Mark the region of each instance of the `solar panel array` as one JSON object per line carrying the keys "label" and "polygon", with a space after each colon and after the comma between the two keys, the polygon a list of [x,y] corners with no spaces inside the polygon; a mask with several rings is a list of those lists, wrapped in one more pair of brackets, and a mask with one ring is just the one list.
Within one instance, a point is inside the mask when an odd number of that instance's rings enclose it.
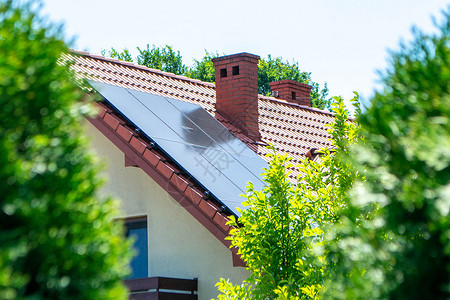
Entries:
{"label": "solar panel array", "polygon": [[260,189],[264,186],[260,175],[267,164],[264,160],[251,150],[242,142],[228,131],[225,127],[201,107],[197,105],[156,95],[115,86],[94,81],[89,81],[93,88],[97,91],[130,122],[143,133],[186,172],[215,197],[220,202],[231,210],[236,215],[240,215],[236,208],[241,206],[243,198],[239,196],[244,194],[247,183],[251,181],[256,189]]}

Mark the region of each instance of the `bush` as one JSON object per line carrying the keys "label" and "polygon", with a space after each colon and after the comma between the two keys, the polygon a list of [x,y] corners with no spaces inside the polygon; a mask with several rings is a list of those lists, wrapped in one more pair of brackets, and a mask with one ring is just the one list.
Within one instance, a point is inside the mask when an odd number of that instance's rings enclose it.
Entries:
{"label": "bush", "polygon": [[415,40],[410,46],[403,46],[400,52],[393,55],[391,67],[384,76],[385,89],[375,95],[370,108],[360,118],[366,144],[355,148],[350,159],[356,161],[356,167],[365,174],[367,180],[356,185],[349,197],[350,205],[333,239],[339,239],[329,257],[331,262],[336,264],[332,283],[328,290],[329,298],[344,299],[450,299],[450,217],[450,61],[450,22],[448,11],[438,34],[428,35],[415,31]]}
{"label": "bush", "polygon": [[81,100],[83,93],[75,86],[66,66],[59,66],[58,61],[66,47],[57,28],[47,24],[35,13],[36,7],[33,3],[2,1],[0,7],[0,188],[2,194],[0,201],[0,299],[126,299],[127,293],[120,281],[128,271],[129,245],[122,237],[122,226],[114,220],[116,205],[109,199],[99,199],[96,192],[100,184],[97,174],[98,165],[92,155],[88,154],[86,141],[82,136],[80,125],[83,115],[92,109]]}

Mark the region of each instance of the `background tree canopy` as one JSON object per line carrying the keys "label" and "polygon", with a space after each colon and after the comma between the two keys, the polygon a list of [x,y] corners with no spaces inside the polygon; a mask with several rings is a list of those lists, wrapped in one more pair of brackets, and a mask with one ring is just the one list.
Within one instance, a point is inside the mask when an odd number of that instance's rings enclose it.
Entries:
{"label": "background tree canopy", "polygon": [[187,70],[186,66],[182,63],[182,57],[179,51],[177,52],[174,51],[171,46],[166,45],[165,47],[157,47],[153,46],[151,50],[148,44],[146,49],[140,49],[138,46],[137,48],[140,54],[137,57],[137,62],[138,64],[176,74],[184,74]]}
{"label": "background tree canopy", "polygon": [[82,133],[83,114],[91,112],[91,106],[81,100],[84,95],[68,72],[68,66],[59,65],[61,54],[67,50],[58,28],[45,22],[35,13],[36,9],[32,4],[21,1],[1,1],[0,7],[0,190],[2,194],[0,198],[0,299],[127,299],[127,291],[120,282],[129,271],[130,245],[122,238],[122,224],[114,220],[117,205],[112,200],[99,197],[97,191],[101,182],[97,174],[98,164],[87,149],[87,142]]}
{"label": "background tree canopy", "polygon": [[[198,60],[194,59],[194,64],[190,67],[185,66],[182,61],[182,57],[179,51],[174,51],[172,46],[159,47],[154,45],[151,49],[147,44],[147,48],[143,50],[137,47],[140,54],[136,57],[136,62],[141,65],[180,75],[184,75],[190,78],[197,79],[208,82],[215,82],[215,71],[213,66],[212,59],[220,55],[216,52],[211,52],[205,51],[205,56]],[[270,54],[266,59],[261,58],[258,67],[258,77],[259,93],[268,96],[272,95],[269,85],[270,82],[288,79],[311,85],[312,86],[311,97],[311,106],[322,109],[326,108],[330,110],[332,98],[328,98],[328,90],[326,82],[321,89],[319,84],[311,80],[311,73],[301,71],[299,64],[295,61],[289,62],[284,60],[280,57],[273,58]],[[102,55],[127,61],[133,61],[128,49],[124,49],[121,53],[112,47],[110,50],[102,50]]]}

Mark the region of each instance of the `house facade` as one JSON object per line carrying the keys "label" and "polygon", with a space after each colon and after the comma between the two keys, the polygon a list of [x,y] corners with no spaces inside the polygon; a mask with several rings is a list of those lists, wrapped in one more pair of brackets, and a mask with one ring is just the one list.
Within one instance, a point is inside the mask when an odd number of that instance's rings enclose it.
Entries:
{"label": "house facade", "polygon": [[[218,294],[215,284],[223,277],[238,285],[250,274],[226,238],[230,229],[226,223],[230,215],[238,215],[235,208],[244,199],[239,197],[245,190],[246,177],[261,185],[257,177],[267,161],[268,144],[273,145],[278,152],[292,156],[294,165],[306,156],[311,156],[315,149],[329,146],[329,136],[325,127],[333,119],[332,114],[310,107],[310,86],[292,81],[282,81],[270,84],[276,98],[258,95],[257,76],[258,56],[243,53],[217,58],[213,61],[216,71],[216,84],[207,83],[120,61],[73,50],[65,58],[73,61],[72,68],[78,76],[89,80],[93,93],[99,93],[104,100],[97,103],[99,115],[86,121],[85,126],[94,150],[107,164],[105,175],[108,179],[103,192],[120,200],[122,213],[129,234],[135,237],[138,254],[132,264],[133,273],[128,283],[131,288],[140,292],[130,296],[138,300],[151,296],[143,291],[157,292],[178,293],[191,299],[212,299]],[[178,284],[187,286],[183,290],[165,283],[164,278],[196,280]],[[163,277],[156,281],[142,279]],[[293,178],[297,175],[294,169]]]}

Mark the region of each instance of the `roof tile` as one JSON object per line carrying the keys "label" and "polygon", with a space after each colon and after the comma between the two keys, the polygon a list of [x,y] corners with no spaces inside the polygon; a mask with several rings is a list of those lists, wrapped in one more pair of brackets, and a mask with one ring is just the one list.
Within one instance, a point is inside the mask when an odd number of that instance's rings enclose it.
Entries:
{"label": "roof tile", "polygon": [[227,223],[229,219],[224,215],[218,212],[214,215],[213,220],[226,232],[228,232],[230,230],[231,226],[226,224]]}
{"label": "roof tile", "polygon": [[104,119],[107,124],[112,128],[115,130],[117,129],[120,123],[120,120],[112,115],[113,114],[107,113],[104,115]]}
{"label": "roof tile", "polygon": [[196,189],[194,187],[188,186],[185,191],[186,196],[191,200],[194,204],[199,205],[199,204],[202,199],[202,194]]}
{"label": "roof tile", "polygon": [[184,192],[189,184],[189,182],[180,175],[176,174],[173,174],[170,180],[180,191]]}
{"label": "roof tile", "polygon": [[175,169],[171,166],[167,164],[160,160],[156,168],[162,175],[169,179],[171,178],[175,171]]}
{"label": "roof tile", "polygon": [[138,153],[143,154],[145,149],[147,148],[147,146],[145,142],[139,138],[134,136],[133,136],[130,141],[130,145],[135,149],[136,149]]}
{"label": "roof tile", "polygon": [[199,202],[199,207],[208,217],[213,218],[216,213],[218,210],[218,208],[216,207],[210,202],[203,199]]}
{"label": "roof tile", "polygon": [[147,148],[146,148],[143,154],[143,157],[151,164],[155,167],[156,167],[161,159],[161,157],[157,154],[151,150]]}
{"label": "roof tile", "polygon": [[122,138],[128,142],[130,141],[132,136],[133,136],[133,132],[128,126],[124,125],[119,125],[116,131]]}
{"label": "roof tile", "polygon": [[102,118],[102,120],[107,112],[112,112],[110,111],[112,110],[103,104],[99,102],[97,102],[96,105],[96,107],[98,111],[98,117]]}

